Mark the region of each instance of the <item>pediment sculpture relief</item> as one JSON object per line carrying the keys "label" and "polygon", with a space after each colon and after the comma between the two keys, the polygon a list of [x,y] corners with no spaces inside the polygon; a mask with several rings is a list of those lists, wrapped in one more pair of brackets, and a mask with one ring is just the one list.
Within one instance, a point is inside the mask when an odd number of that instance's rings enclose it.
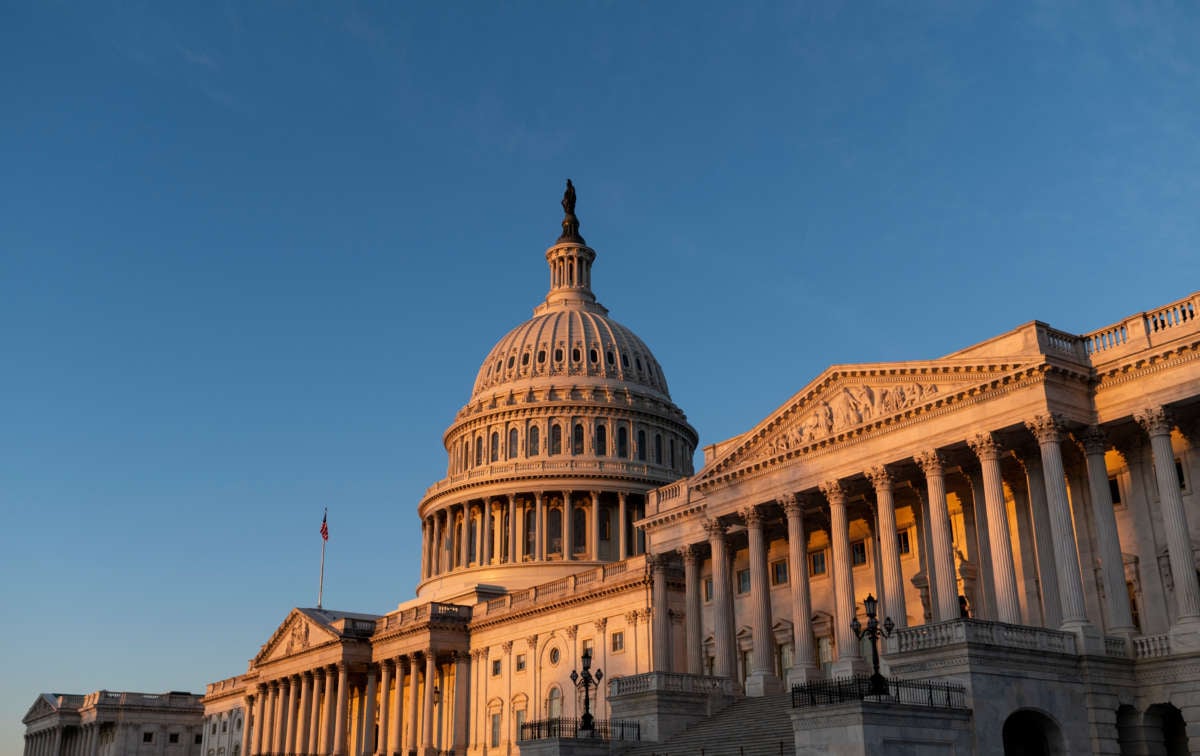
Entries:
{"label": "pediment sculpture relief", "polygon": [[764,447],[770,454],[780,454],[828,436],[904,410],[925,402],[938,394],[938,384],[905,383],[885,386],[857,385],[843,385],[819,399],[802,412],[798,420],[764,443]]}
{"label": "pediment sculpture relief", "polygon": [[309,627],[308,623],[302,620],[298,620],[293,623],[286,646],[285,654],[290,655],[295,652],[307,649],[309,645]]}

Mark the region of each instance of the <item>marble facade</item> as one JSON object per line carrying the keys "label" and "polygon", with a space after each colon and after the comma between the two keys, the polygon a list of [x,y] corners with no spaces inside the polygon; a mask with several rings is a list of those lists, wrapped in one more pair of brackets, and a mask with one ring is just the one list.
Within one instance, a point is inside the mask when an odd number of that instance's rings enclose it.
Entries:
{"label": "marble facade", "polygon": [[199,756],[202,752],[202,721],[204,709],[200,696],[182,692],[155,694],[101,690],[86,695],[44,693],[39,695],[22,720],[26,727],[24,756]]}

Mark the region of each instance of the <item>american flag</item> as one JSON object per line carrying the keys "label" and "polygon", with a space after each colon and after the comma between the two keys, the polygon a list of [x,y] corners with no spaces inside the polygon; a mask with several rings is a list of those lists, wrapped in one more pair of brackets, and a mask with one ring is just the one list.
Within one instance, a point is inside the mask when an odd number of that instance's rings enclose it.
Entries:
{"label": "american flag", "polygon": [[329,535],[329,530],[327,524],[327,509],[324,514],[320,530],[321,535],[324,541],[328,541]]}

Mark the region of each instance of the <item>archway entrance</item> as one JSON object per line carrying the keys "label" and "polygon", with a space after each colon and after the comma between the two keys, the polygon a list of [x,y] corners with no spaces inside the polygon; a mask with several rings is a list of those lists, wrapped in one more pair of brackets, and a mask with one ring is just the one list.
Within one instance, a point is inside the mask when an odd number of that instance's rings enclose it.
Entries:
{"label": "archway entrance", "polygon": [[[1147,709],[1144,720],[1148,742],[1152,753],[1160,753],[1166,756],[1186,756],[1190,754],[1185,720],[1180,710],[1172,704],[1165,703],[1153,705]],[[1161,747],[1157,746],[1161,741]]]}
{"label": "archway entrance", "polygon": [[1039,712],[1030,710],[1021,710],[1010,715],[1004,724],[1002,733],[1005,756],[1058,756],[1065,753],[1061,732],[1057,724],[1049,717]]}

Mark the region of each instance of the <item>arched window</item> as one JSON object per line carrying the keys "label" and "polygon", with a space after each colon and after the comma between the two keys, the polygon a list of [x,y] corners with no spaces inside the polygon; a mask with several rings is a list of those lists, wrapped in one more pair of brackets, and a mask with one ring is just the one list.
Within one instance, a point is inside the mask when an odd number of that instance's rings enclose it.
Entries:
{"label": "arched window", "polygon": [[628,458],[628,429],[623,425],[618,427],[617,434],[617,456],[621,458]]}
{"label": "arched window", "polygon": [[607,455],[607,435],[606,426],[602,424],[597,426],[596,431],[595,451],[596,455],[601,456]]}
{"label": "arched window", "polygon": [[582,551],[587,549],[587,513],[583,508],[577,508],[572,514],[572,540],[574,551]]}
{"label": "arched window", "polygon": [[511,459],[517,457],[518,447],[518,432],[516,428],[512,428],[509,432],[508,437],[507,458]]}
{"label": "arched window", "polygon": [[536,532],[536,513],[534,509],[526,507],[524,517],[524,523],[525,543],[523,553],[528,559],[532,559],[536,554],[536,550],[535,546],[537,533]]}
{"label": "arched window", "polygon": [[547,553],[562,553],[562,512],[560,508],[555,508],[548,511],[547,516]]}
{"label": "arched window", "polygon": [[661,434],[655,434],[655,463],[661,465],[663,462],[663,447]]}
{"label": "arched window", "polygon": [[669,458],[670,466],[673,470],[676,465],[676,454],[675,441],[672,437],[669,442]]}
{"label": "arched window", "polygon": [[561,426],[557,424],[552,424],[550,428],[549,448],[548,453],[552,456],[562,453],[562,433]]}
{"label": "arched window", "polygon": [[573,429],[572,440],[572,454],[579,455],[584,454],[584,433],[582,424],[575,424]]}
{"label": "arched window", "polygon": [[558,719],[562,717],[562,695],[560,690],[556,687],[552,687],[549,692],[547,698],[547,708],[548,718],[553,719]]}
{"label": "arched window", "polygon": [[476,437],[476,450],[475,457],[476,455],[475,465],[478,466],[483,464],[483,441],[482,437]]}
{"label": "arched window", "polygon": [[637,430],[637,455],[639,461],[646,461],[647,457],[645,430]]}
{"label": "arched window", "polygon": [[498,432],[494,432],[491,434],[490,453],[490,461],[495,462],[499,460],[499,441],[500,437]]}
{"label": "arched window", "polygon": [[540,453],[539,446],[539,438],[540,434],[538,426],[533,426],[529,428],[527,437],[528,445],[528,449],[527,456],[531,457],[535,457]]}

